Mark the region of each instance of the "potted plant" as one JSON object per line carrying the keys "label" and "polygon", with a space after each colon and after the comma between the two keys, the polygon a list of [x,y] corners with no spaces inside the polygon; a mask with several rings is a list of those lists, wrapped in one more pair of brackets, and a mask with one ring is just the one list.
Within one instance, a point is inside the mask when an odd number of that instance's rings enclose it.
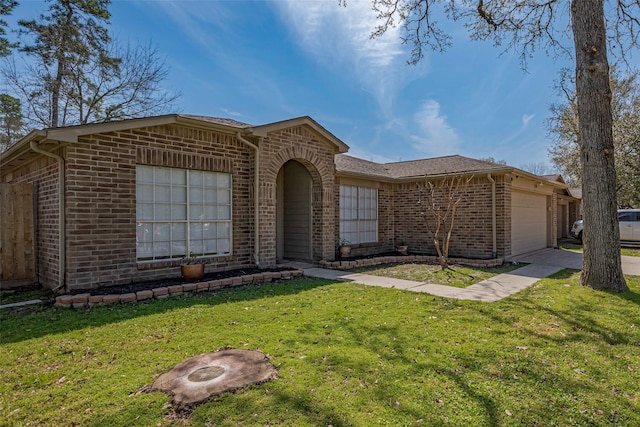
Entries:
{"label": "potted plant", "polygon": [[339,251],[341,258],[347,258],[350,256],[351,252],[351,247],[349,246],[349,242],[345,239],[341,237],[339,241]]}
{"label": "potted plant", "polygon": [[189,257],[185,257],[181,265],[181,272],[182,276],[185,281],[193,281],[202,279],[204,275],[204,263],[197,259],[197,255],[194,253],[190,253]]}
{"label": "potted plant", "polygon": [[408,246],[403,240],[399,240],[396,246],[396,250],[402,255],[407,255],[408,250]]}

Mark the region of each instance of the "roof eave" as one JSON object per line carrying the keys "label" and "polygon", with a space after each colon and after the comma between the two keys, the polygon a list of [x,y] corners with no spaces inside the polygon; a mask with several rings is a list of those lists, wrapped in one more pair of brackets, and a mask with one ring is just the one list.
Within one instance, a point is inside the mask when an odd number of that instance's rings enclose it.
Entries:
{"label": "roof eave", "polygon": [[513,168],[511,173],[517,176],[521,176],[531,180],[537,181],[545,184],[550,185],[555,188],[561,189],[565,189],[569,187],[565,183],[557,181],[553,181],[532,173],[517,168]]}
{"label": "roof eave", "polygon": [[0,154],[0,166],[7,164],[11,160],[25,151],[30,150],[29,145],[31,141],[51,140],[66,143],[77,143],[79,137],[87,135],[122,131],[132,129],[137,129],[154,126],[159,126],[173,124],[181,124],[208,130],[215,130],[231,134],[234,134],[247,128],[237,127],[195,119],[177,114],[173,114],[146,118],[129,119],[120,121],[79,125],[60,128],[52,128],[40,130],[33,130],[14,144],[6,151]]}
{"label": "roof eave", "polygon": [[501,175],[511,173],[515,168],[497,168],[499,169],[485,170],[474,170],[454,172],[450,172],[435,174],[426,174],[407,176],[396,177],[395,180],[409,181],[413,181],[426,178],[430,179],[437,178],[442,178],[450,176],[466,176],[470,175],[485,176],[488,174],[497,174]]}
{"label": "roof eave", "polygon": [[453,176],[485,176],[489,174],[496,175],[504,175],[512,172],[515,168],[499,168],[501,169],[487,170],[478,170],[455,172],[450,172],[438,174],[425,174],[409,176],[394,177],[392,176],[384,177],[377,175],[356,172],[342,171],[337,171],[336,174],[338,176],[363,178],[371,180],[377,180],[387,182],[399,183],[404,182],[415,182],[424,179],[435,179]]}
{"label": "roof eave", "polygon": [[338,138],[314,120],[308,116],[300,117],[272,123],[248,128],[253,135],[261,137],[267,137],[269,133],[303,125],[306,125],[312,128],[334,146],[334,153],[345,153],[349,150],[349,146],[343,142]]}
{"label": "roof eave", "polygon": [[398,181],[391,177],[386,177],[382,176],[363,173],[343,171],[336,171],[336,177],[354,178],[370,180],[371,181],[387,182],[392,183]]}
{"label": "roof eave", "polygon": [[247,130],[251,130],[251,126],[243,126],[245,127],[237,126],[227,125],[220,123],[216,123],[208,121],[198,119],[181,115],[176,115],[176,123],[187,125],[191,127],[197,127],[203,129],[213,129],[234,134],[240,131],[241,132],[247,133]]}

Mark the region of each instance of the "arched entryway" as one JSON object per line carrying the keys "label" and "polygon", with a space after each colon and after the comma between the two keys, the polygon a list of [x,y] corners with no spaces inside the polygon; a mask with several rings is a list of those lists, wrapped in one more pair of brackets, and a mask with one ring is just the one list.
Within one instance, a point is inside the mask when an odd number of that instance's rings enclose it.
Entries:
{"label": "arched entryway", "polygon": [[282,167],[277,175],[276,208],[276,256],[277,260],[286,259],[311,260],[313,256],[312,239],[313,224],[312,211],[312,195],[313,181],[309,172],[305,166],[294,160],[289,160]]}

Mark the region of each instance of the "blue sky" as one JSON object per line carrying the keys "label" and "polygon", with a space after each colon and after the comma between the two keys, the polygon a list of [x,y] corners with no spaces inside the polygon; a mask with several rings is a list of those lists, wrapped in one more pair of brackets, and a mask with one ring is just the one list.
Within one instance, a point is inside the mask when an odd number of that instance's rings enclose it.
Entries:
{"label": "blue sky", "polygon": [[[478,158],[492,157],[517,167],[533,163],[549,163],[547,149],[550,143],[544,123],[549,114],[549,105],[558,99],[552,87],[561,67],[573,67],[570,58],[553,58],[540,51],[529,63],[527,71],[522,71],[519,55],[485,43],[469,41],[465,30],[456,24],[448,25],[455,45],[443,54],[430,52],[418,66],[406,65],[410,50],[400,42],[401,29],[392,29],[382,38],[372,40],[368,37],[376,23],[369,0],[350,0],[347,7],[340,7],[337,0],[209,1],[154,1],[112,0],[110,33],[118,40],[134,44],[151,42],[164,56],[171,71],[165,87],[182,92],[175,112],[231,118],[256,125],[309,115],[351,147],[350,154],[370,160],[385,162],[455,154]],[[23,1],[13,14],[17,17],[33,17],[33,10],[43,10],[47,5],[42,1]]]}

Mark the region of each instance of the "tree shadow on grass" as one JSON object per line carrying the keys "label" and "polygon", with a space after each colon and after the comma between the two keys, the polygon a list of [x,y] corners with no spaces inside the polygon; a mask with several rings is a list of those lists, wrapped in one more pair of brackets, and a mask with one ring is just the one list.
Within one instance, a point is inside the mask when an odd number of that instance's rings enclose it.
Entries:
{"label": "tree shadow on grass", "polygon": [[259,285],[246,285],[219,289],[213,292],[192,294],[153,300],[132,304],[117,304],[106,306],[96,306],[86,309],[78,309],[47,307],[36,307],[26,314],[18,314],[8,311],[0,313],[0,321],[2,328],[0,335],[0,345],[4,344],[13,343],[54,334],[64,333],[89,327],[96,327],[144,316],[152,315],[196,305],[216,305],[230,302],[249,301],[265,298],[282,296],[295,294],[335,283],[329,280],[302,277],[281,282],[267,283]]}
{"label": "tree shadow on grass", "polygon": [[[496,354],[492,349],[464,350],[464,345],[449,347],[450,353],[435,355],[439,352],[432,348],[439,343],[421,343],[413,337],[406,337],[398,327],[381,328],[358,328],[350,331],[353,339],[379,355],[389,364],[410,366],[415,377],[400,381],[411,381],[421,377],[427,378],[440,377],[439,383],[453,387],[450,391],[457,392],[457,403],[469,400],[471,406],[480,410],[472,409],[468,412],[477,414],[482,425],[500,425],[505,422],[504,403],[498,395],[494,394],[495,389],[502,389],[511,394],[522,392],[519,385],[525,385],[529,389],[541,393],[523,404],[525,422],[531,422],[531,416],[543,424],[550,420],[550,405],[555,406],[554,410],[561,411],[567,410],[562,400],[579,399],[575,396],[588,395],[593,392],[591,385],[582,379],[572,370],[554,369],[547,364],[543,356],[531,355],[527,361],[522,359],[523,350],[515,348]],[[442,423],[445,417],[436,401],[426,399],[422,411],[401,406],[394,410],[407,414],[414,419],[424,419],[426,425]],[[390,379],[376,396],[381,402],[402,397],[404,390]],[[342,368],[355,362],[346,362],[350,354],[333,355],[338,360],[333,369],[340,370],[344,376],[354,375],[351,371]],[[571,407],[579,422],[589,422],[589,415],[580,412],[580,408]],[[416,358],[415,350],[421,345],[432,350],[433,354]],[[494,375],[488,371],[488,366],[505,366],[501,375]],[[632,400],[620,399],[630,413],[636,412]],[[444,406],[451,405],[453,397],[443,391]],[[515,415],[516,408],[510,407],[514,414],[512,420],[517,425],[519,415]],[[366,339],[372,336],[378,336],[376,340]],[[548,392],[556,396],[545,396]]]}
{"label": "tree shadow on grass", "polygon": [[[484,425],[499,425],[499,416],[497,410],[497,404],[488,391],[472,386],[472,382],[462,373],[457,371],[455,363],[446,362],[442,364],[432,361],[415,359],[414,351],[422,346],[428,347],[428,344],[416,342],[413,338],[406,335],[400,326],[378,325],[351,327],[342,325],[338,330],[346,333],[344,340],[355,344],[360,348],[353,351],[342,351],[338,348],[326,351],[322,362],[331,374],[331,381],[336,384],[344,384],[354,380],[361,384],[362,392],[373,398],[373,407],[398,414],[389,418],[397,421],[403,419],[408,422],[417,422],[423,425],[439,425],[445,422],[447,416],[439,396],[450,405],[453,398],[447,394],[447,390],[422,389],[418,384],[425,382],[431,383],[433,377],[438,377],[440,382],[448,388],[457,389],[464,399],[468,399]],[[335,413],[325,419],[332,425],[354,425],[348,419],[336,420]],[[415,405],[415,396],[408,397],[407,393],[424,393],[419,405]],[[411,377],[405,377],[406,370],[411,371]],[[291,395],[281,397],[286,400],[292,399]],[[365,408],[361,410],[367,412],[373,408]],[[300,339],[313,339],[309,336]]]}
{"label": "tree shadow on grass", "polygon": [[617,297],[633,303],[637,305],[640,305],[640,293],[631,290],[628,291],[620,293],[611,291],[605,291],[606,293]]}
{"label": "tree shadow on grass", "polygon": [[[546,322],[552,327],[558,329],[562,324],[564,332],[556,334],[549,333],[549,328],[522,327],[519,330],[537,338],[542,338],[560,345],[565,345],[575,342],[584,342],[585,334],[594,333],[602,338],[602,345],[626,345],[633,344],[628,335],[620,334],[618,329],[607,325],[597,320],[597,313],[594,314],[594,305],[589,303],[575,302],[565,309],[557,309],[551,308],[542,303],[531,301],[519,301],[519,308],[547,314],[554,321]],[[621,322],[628,322],[640,324],[640,315],[635,308],[618,307],[616,314],[612,314],[611,318],[619,318]],[[509,325],[518,321],[520,319],[514,319],[507,313],[494,313],[489,317],[494,321]]]}
{"label": "tree shadow on grass", "polygon": [[[640,293],[639,293],[631,289],[629,291],[623,292],[616,292],[607,290],[601,291],[609,295],[615,296],[620,298],[634,303],[640,306]],[[580,270],[568,269],[564,269],[548,277],[550,279],[572,279],[575,274],[580,272]]]}

